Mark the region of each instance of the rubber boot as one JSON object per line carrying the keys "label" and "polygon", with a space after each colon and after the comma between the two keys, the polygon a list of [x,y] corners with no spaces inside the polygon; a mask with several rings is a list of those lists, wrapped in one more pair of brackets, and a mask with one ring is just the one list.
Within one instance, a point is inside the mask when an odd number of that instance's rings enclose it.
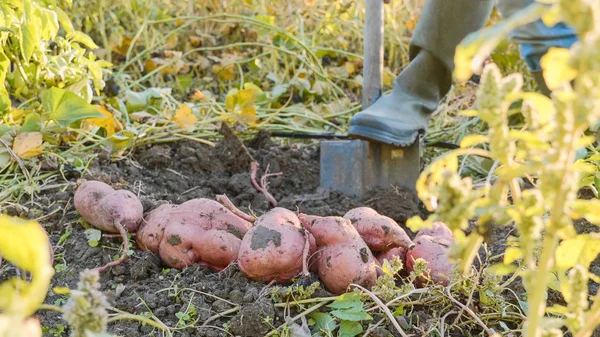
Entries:
{"label": "rubber boot", "polygon": [[390,94],[382,96],[369,107],[352,117],[348,133],[350,137],[371,140],[399,146],[410,146],[418,137],[426,134],[431,115],[436,110],[441,99],[447,94],[451,87],[454,67],[454,55],[456,47],[468,34],[484,27],[494,5],[494,0],[427,0],[416,29],[409,50],[410,62],[395,80]]}
{"label": "rubber boot", "polygon": [[544,95],[549,97],[551,95],[551,91],[547,86],[547,85],[543,76],[543,71],[531,71],[531,74],[537,86],[539,91]]}

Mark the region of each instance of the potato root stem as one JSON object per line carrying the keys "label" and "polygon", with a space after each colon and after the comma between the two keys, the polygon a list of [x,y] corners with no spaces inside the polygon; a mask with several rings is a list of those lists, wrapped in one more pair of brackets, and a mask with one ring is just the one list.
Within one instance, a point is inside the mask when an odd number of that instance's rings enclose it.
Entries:
{"label": "potato root stem", "polygon": [[118,260],[114,261],[111,262],[102,267],[96,268],[96,269],[99,273],[103,272],[109,268],[112,267],[119,265],[126,260],[129,249],[129,243],[127,235],[127,231],[125,229],[123,225],[118,222],[115,222],[114,225],[119,231],[121,237],[123,241],[123,254]]}
{"label": "potato root stem", "polygon": [[306,276],[310,275],[308,265],[308,257],[310,249],[310,240],[309,233],[305,228],[304,230],[305,244],[303,252],[303,259],[302,276]]}
{"label": "potato root stem", "polygon": [[218,195],[216,196],[216,200],[222,204],[233,213],[237,216],[243,219],[252,223],[256,221],[255,217],[244,212],[237,208],[226,195],[222,194],[223,195]]}
{"label": "potato root stem", "polygon": [[269,201],[272,207],[277,207],[277,202],[267,189],[268,181],[267,181],[269,177],[278,176],[282,175],[282,172],[276,173],[269,173],[269,166],[268,164],[264,175],[260,178],[260,185],[258,184],[257,179],[257,171],[259,167],[258,163],[254,161],[251,164],[251,181],[256,190],[264,194]]}

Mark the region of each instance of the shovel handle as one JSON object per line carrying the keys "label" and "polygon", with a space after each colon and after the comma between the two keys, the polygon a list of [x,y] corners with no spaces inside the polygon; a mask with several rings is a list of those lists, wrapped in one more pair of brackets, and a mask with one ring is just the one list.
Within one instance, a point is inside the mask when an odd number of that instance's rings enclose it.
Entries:
{"label": "shovel handle", "polygon": [[383,56],[384,14],[384,0],[365,0],[365,17],[363,42],[364,48],[363,75],[362,108],[364,110],[372,104],[382,95]]}

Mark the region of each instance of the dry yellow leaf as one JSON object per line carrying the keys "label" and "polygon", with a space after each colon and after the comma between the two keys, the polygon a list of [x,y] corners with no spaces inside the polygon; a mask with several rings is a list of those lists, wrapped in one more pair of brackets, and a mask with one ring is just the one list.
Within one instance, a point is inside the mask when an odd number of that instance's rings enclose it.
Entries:
{"label": "dry yellow leaf", "polygon": [[414,30],[416,27],[416,21],[417,21],[415,17],[411,15],[409,19],[404,23],[404,27],[410,30]]}
{"label": "dry yellow leaf", "polygon": [[242,122],[250,124],[256,122],[258,119],[256,114],[256,110],[254,106],[249,107],[244,109],[241,109],[237,115]]}
{"label": "dry yellow leaf", "polygon": [[188,105],[184,104],[180,104],[175,113],[174,120],[181,128],[185,130],[190,131],[194,128],[195,124],[198,120],[198,119],[193,113],[191,109]]}
{"label": "dry yellow leaf", "polygon": [[382,80],[384,86],[391,87],[395,78],[395,77],[390,74],[387,70],[389,70],[390,69],[386,68],[383,73],[382,76],[383,77]]}
{"label": "dry yellow leaf", "polygon": [[205,97],[203,93],[199,90],[196,89],[186,97],[186,101],[187,100],[191,102],[195,102],[203,100]]}
{"label": "dry yellow leaf", "polygon": [[127,37],[122,37],[119,39],[120,45],[116,45],[111,48],[113,52],[114,52],[121,55],[126,55],[131,45],[132,39]]}
{"label": "dry yellow leaf", "polygon": [[192,36],[189,37],[189,40],[192,46],[195,47],[200,47],[202,45],[202,41],[203,41],[201,37],[192,35]]}
{"label": "dry yellow leaf", "polygon": [[355,65],[351,62],[346,62],[344,65],[345,69],[349,76],[354,74],[356,70]]}
{"label": "dry yellow leaf", "polygon": [[234,69],[234,64],[229,64],[224,66],[214,65],[212,68],[213,73],[218,75],[218,77],[222,80],[233,80],[235,77]]}
{"label": "dry yellow leaf", "polygon": [[106,117],[102,118],[90,118],[85,121],[83,127],[86,129],[90,129],[94,127],[100,127],[106,129],[106,137],[110,137],[117,131],[121,130],[121,126],[118,122],[114,117],[112,113],[105,108],[101,106],[94,106]]}
{"label": "dry yellow leaf", "polygon": [[26,114],[30,112],[31,111],[28,111],[20,109],[11,109],[9,114],[11,122],[15,123],[16,124],[20,124],[22,120],[26,115]]}
{"label": "dry yellow leaf", "polygon": [[43,137],[40,132],[25,132],[17,135],[14,140],[13,145],[13,151],[21,158],[28,158],[33,157],[39,155],[42,151]]}
{"label": "dry yellow leaf", "polygon": [[153,60],[151,59],[149,59],[145,61],[144,69],[147,73],[148,72],[154,71],[157,67],[157,66]]}

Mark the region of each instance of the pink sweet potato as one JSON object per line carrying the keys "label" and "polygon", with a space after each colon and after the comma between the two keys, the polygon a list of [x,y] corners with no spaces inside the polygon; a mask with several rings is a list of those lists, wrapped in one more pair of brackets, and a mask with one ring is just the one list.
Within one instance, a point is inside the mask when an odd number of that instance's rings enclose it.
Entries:
{"label": "pink sweet potato", "polygon": [[[402,268],[397,275],[403,277],[408,276],[406,264],[406,256],[408,249],[401,247],[396,247],[384,252],[379,253],[375,257],[381,267],[385,260],[391,261],[397,257],[400,259],[403,264]],[[383,271],[380,269],[378,269],[378,276],[382,275]]]}
{"label": "pink sweet potato", "polygon": [[85,221],[104,232],[119,233],[116,223],[121,224],[128,232],[135,232],[142,218],[143,212],[143,207],[136,195],[129,191],[125,190],[116,190],[104,183],[99,181],[86,181],[79,186],[75,192],[74,199],[74,206]]}
{"label": "pink sweet potato", "polygon": [[149,250],[156,254],[158,254],[160,242],[162,241],[164,231],[166,227],[170,222],[171,215],[171,211],[177,207],[177,205],[169,204],[162,204],[145,215],[145,218],[138,229],[136,239],[138,246],[143,250]]}
{"label": "pink sweet potato", "polygon": [[[448,256],[449,250],[454,238],[452,233],[443,222],[434,222],[432,229],[424,229],[418,232],[414,240],[416,244],[415,248],[407,252],[406,259],[406,263],[408,271],[414,271],[414,263],[417,258],[421,258],[428,263],[428,277],[435,283],[443,285],[448,285],[450,277],[451,278],[454,265],[449,261]],[[417,284],[422,285],[425,281],[418,278]]]}
{"label": "pink sweet potato", "polygon": [[147,214],[146,219],[141,224],[136,238],[138,246],[144,250],[149,250],[161,257],[165,264],[173,268],[182,269],[193,264],[200,264],[217,271],[222,270],[237,258],[239,248],[242,238],[251,227],[251,223],[237,216],[224,206],[213,200],[200,198],[187,201],[177,206],[173,205],[162,205]]}
{"label": "pink sweet potato", "polygon": [[99,268],[99,272],[119,264],[126,259],[128,248],[128,244],[127,231],[131,232],[135,232],[138,228],[143,216],[143,206],[135,194],[126,190],[116,190],[107,184],[97,181],[86,181],[76,189],[74,197],[74,206],[84,220],[93,226],[105,232],[116,233],[120,234],[124,244],[123,255],[119,260],[109,263],[103,267]]}
{"label": "pink sweet potato", "polygon": [[316,252],[316,243],[314,237],[304,230],[296,214],[284,208],[277,207],[272,209],[257,219],[254,225],[243,238],[239,249],[238,262],[241,270],[250,278],[257,281],[285,283],[304,272],[308,272],[306,265],[308,257]]}
{"label": "pink sweet potato", "polygon": [[377,252],[384,252],[397,247],[402,247],[408,249],[412,249],[415,245],[403,229],[392,219],[386,216],[381,215],[371,208],[365,207],[359,207],[349,211],[343,216],[351,222],[370,249]]}
{"label": "pink sweet potato", "polygon": [[389,250],[376,255],[376,258],[380,264],[383,264],[383,261],[386,260],[390,261],[396,258],[397,257],[399,257],[402,262],[405,263],[406,259],[407,249],[403,247],[397,247]]}
{"label": "pink sweet potato", "polygon": [[319,277],[330,292],[337,294],[345,293],[350,284],[357,284],[369,289],[376,283],[377,274],[376,261],[370,250],[355,228],[348,219],[333,216],[325,217],[312,216],[300,214],[299,218],[306,228],[314,235],[318,249],[317,258]]}

